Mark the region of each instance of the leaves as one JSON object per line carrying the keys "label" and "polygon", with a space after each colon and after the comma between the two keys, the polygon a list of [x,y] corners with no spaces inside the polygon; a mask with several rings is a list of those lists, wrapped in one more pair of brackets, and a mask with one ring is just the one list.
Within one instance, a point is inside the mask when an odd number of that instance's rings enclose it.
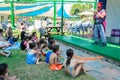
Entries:
{"label": "leaves", "polygon": [[80,13],[84,11],[89,11],[92,7],[93,9],[93,5],[91,4],[73,4],[72,9],[71,7],[70,14],[73,15],[78,15],[76,14]]}

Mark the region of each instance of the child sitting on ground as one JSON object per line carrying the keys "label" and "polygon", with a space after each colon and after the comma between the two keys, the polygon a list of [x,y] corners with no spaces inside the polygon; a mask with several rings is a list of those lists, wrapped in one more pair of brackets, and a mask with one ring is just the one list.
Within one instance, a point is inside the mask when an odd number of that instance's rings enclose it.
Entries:
{"label": "child sitting on ground", "polygon": [[8,41],[7,42],[3,36],[3,29],[0,29],[0,48],[5,48],[11,46],[11,45]]}
{"label": "child sitting on ground", "polygon": [[33,32],[32,35],[33,39],[35,42],[39,42],[39,40],[36,34],[36,32]]}
{"label": "child sitting on ground", "polygon": [[34,40],[33,41],[31,34],[29,37],[28,35],[28,40],[26,48],[27,51],[31,50],[30,49],[30,45],[28,44],[32,43],[35,43]]}
{"label": "child sitting on ground", "polygon": [[41,64],[41,62],[39,62],[41,54],[39,49],[38,51],[37,48],[37,44],[33,42],[34,43],[29,43],[30,50],[29,51],[26,56],[26,63],[29,64]]}
{"label": "child sitting on ground", "polygon": [[74,78],[75,77],[79,76],[79,74],[84,73],[84,71],[83,66],[85,61],[95,60],[99,60],[103,58],[102,56],[94,57],[82,57],[74,55],[74,53],[72,49],[68,49],[66,52],[67,57],[67,61],[66,59],[63,65],[65,68],[65,72],[70,75],[70,76]]}
{"label": "child sitting on ground", "polygon": [[79,75],[80,73],[84,72],[83,66],[84,62],[84,61],[77,59],[73,58],[74,54],[73,50],[72,49],[68,49],[66,52],[67,57],[67,61],[66,59],[63,65],[65,68],[65,72],[71,76],[71,77],[75,77]]}
{"label": "child sitting on ground", "polygon": [[8,74],[8,65],[5,63],[1,63],[0,66],[0,80],[17,80],[16,77],[16,76],[9,77]]}
{"label": "child sitting on ground", "polygon": [[9,37],[8,42],[12,45],[10,46],[15,45],[15,41],[16,43],[19,38],[19,35],[18,35],[14,37]]}
{"label": "child sitting on ground", "polygon": [[21,43],[20,46],[22,50],[27,50],[27,44],[29,40],[27,35]]}
{"label": "child sitting on ground", "polygon": [[53,53],[52,49],[53,51],[53,46],[49,45],[48,48],[48,50],[46,54],[46,58],[45,62],[49,64],[49,59],[52,53]]}
{"label": "child sitting on ground", "polygon": [[58,62],[58,57],[60,53],[59,52],[59,46],[58,45],[54,45],[53,48],[53,52],[50,56],[49,61],[49,65],[51,70],[61,70],[62,69],[62,65]]}

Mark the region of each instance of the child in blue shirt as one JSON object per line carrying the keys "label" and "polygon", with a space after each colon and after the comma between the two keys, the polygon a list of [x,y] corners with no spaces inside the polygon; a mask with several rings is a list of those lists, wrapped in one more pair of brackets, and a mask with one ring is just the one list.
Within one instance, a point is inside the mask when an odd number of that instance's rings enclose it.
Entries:
{"label": "child in blue shirt", "polygon": [[41,55],[40,50],[37,50],[37,44],[33,42],[34,43],[29,43],[30,50],[28,52],[26,56],[26,63],[29,64],[41,64],[41,62],[39,62],[40,57]]}

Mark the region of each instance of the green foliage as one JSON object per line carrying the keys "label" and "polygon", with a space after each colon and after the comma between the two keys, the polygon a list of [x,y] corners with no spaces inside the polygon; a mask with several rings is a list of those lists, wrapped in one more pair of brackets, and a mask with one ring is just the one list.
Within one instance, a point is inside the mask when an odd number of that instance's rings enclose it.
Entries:
{"label": "green foliage", "polygon": [[93,9],[93,5],[91,4],[74,4],[71,9],[70,12],[71,15],[76,15],[81,12],[85,11],[89,11],[92,7]]}

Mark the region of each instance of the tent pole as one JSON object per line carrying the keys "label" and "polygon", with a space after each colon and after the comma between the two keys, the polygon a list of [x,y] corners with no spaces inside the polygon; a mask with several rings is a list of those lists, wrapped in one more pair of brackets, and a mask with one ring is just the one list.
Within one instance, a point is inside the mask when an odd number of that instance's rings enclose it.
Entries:
{"label": "tent pole", "polygon": [[54,2],[54,27],[56,27],[56,0]]}
{"label": "tent pole", "polygon": [[95,0],[94,5],[94,11],[97,7],[97,0]]}
{"label": "tent pole", "polygon": [[12,28],[13,30],[15,26],[14,21],[15,23],[14,18],[14,5],[13,1],[9,2],[11,3],[11,20]]}
{"label": "tent pole", "polygon": [[61,14],[62,12],[61,21],[61,28],[62,26],[61,31],[61,35],[63,35],[63,16],[64,18],[63,14],[63,10],[64,4],[64,0],[62,0],[62,10]]}

